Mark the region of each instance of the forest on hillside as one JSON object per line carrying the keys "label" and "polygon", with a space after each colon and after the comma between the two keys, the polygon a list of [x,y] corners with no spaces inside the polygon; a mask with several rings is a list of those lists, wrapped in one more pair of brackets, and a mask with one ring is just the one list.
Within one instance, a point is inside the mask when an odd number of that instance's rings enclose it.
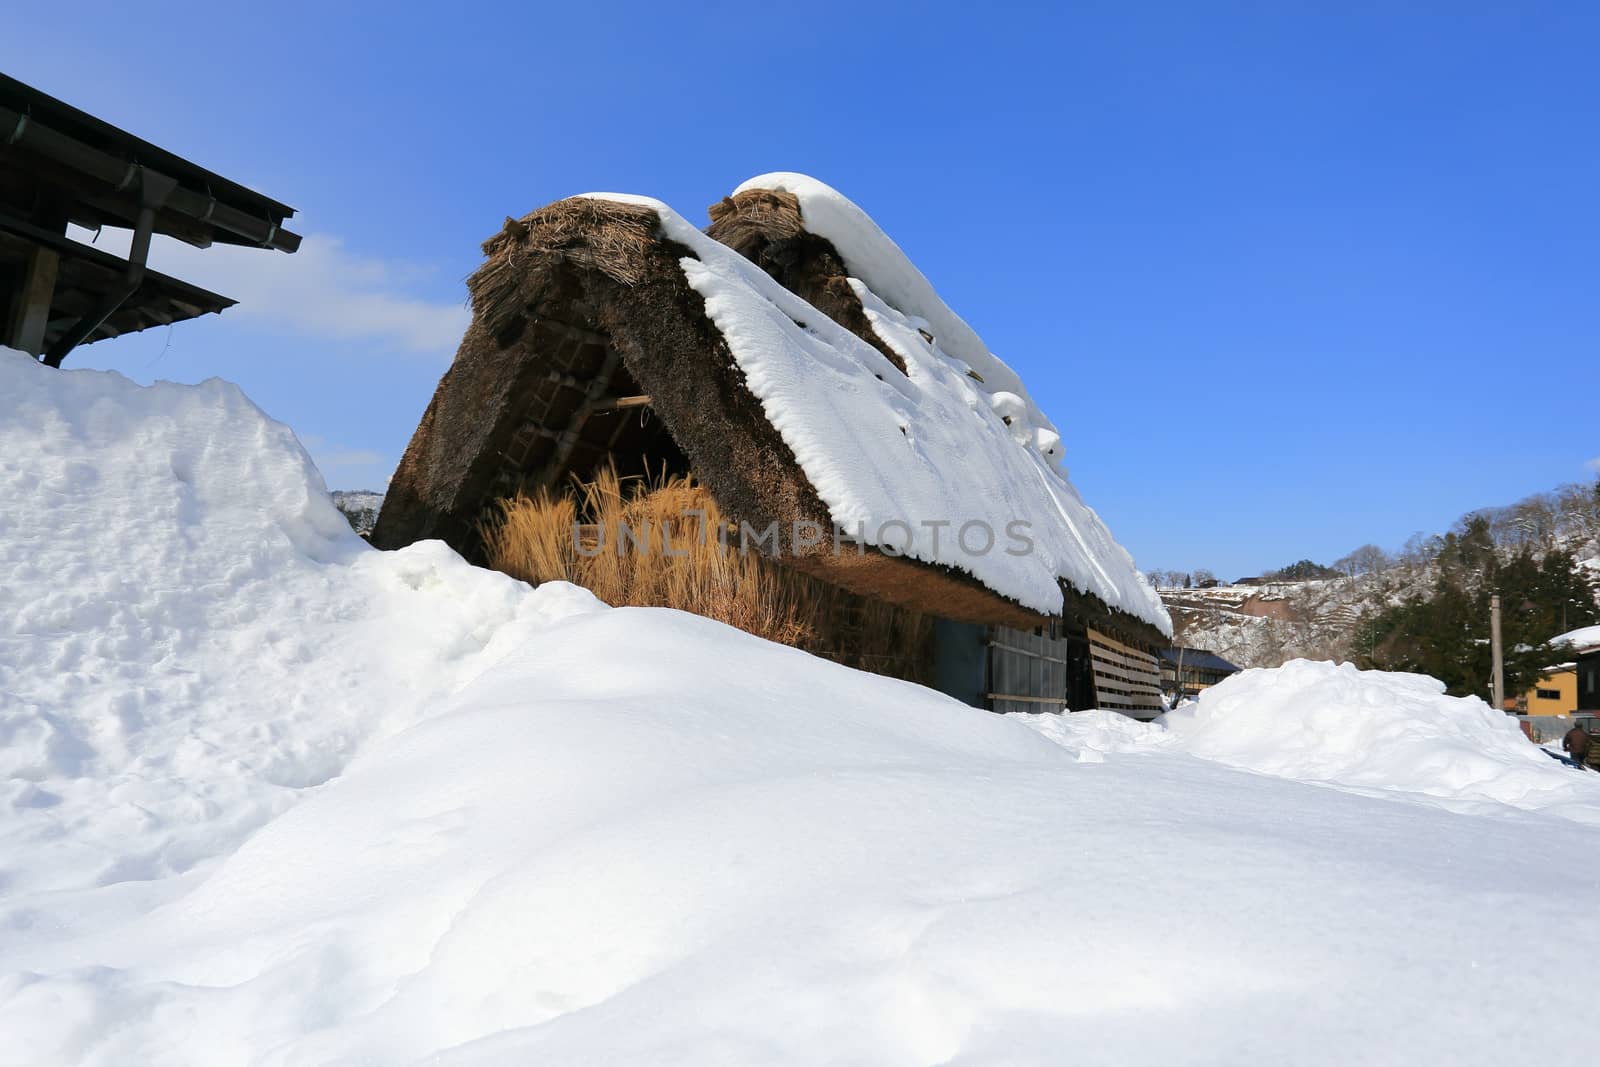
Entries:
{"label": "forest on hillside", "polygon": [[1481,692],[1487,675],[1488,597],[1498,591],[1504,604],[1510,692],[1556,655],[1546,644],[1551,637],[1597,619],[1595,578],[1600,575],[1600,481],[1532,494],[1514,504],[1470,511],[1442,534],[1415,534],[1394,551],[1367,544],[1328,564],[1305,559],[1248,581],[1250,585],[1202,589],[1204,571],[1151,573],[1173,615],[1179,643],[1214,651],[1242,666],[1274,666],[1293,658],[1348,659],[1365,666],[1422,672],[1444,679],[1454,693]]}

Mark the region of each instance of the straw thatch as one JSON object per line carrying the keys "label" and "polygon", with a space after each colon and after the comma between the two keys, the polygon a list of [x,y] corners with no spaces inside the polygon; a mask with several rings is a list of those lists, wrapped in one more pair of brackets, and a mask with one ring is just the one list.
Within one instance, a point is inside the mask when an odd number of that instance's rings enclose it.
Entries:
{"label": "straw thatch", "polygon": [[[497,513],[482,525],[487,558],[493,568],[534,583],[561,579],[585,586],[610,605],[673,608],[688,611],[850,666],[915,681],[932,680],[934,621],[924,614],[857,595],[774,562],[755,552],[741,552],[735,533],[709,493],[688,476],[622,479],[607,465],[589,482],[569,486],[565,492],[522,495],[498,501]],[[627,529],[628,551],[617,550]]]}
{"label": "straw thatch", "polygon": [[[384,548],[439,536],[472,558],[482,558],[474,527],[494,499],[562,484],[569,473],[587,474],[612,455],[637,466],[649,459],[692,468],[730,514],[754,523],[825,518],[827,512],[746,386],[724,342],[677,265],[689,250],[663,239],[653,210],[609,201],[577,199],[557,202],[507,226],[484,244],[487,263],[469,279],[474,318],[453,364],[445,375],[393,479],[372,540]],[[597,402],[626,391],[651,398],[638,430],[627,424],[637,416],[597,413]]]}
{"label": "straw thatch", "polygon": [[[398,467],[371,540],[380,547],[397,547],[427,537],[441,538],[473,560],[486,559],[480,524],[497,516],[497,501],[562,488],[574,477],[589,481],[603,465],[614,463],[623,474],[694,474],[728,517],[760,529],[775,521],[786,534],[798,519],[829,528],[829,513],[747,385],[729,349],[678,264],[691,251],[665,237],[653,208],[592,198],[554,203],[506,226],[483,244],[487,262],[468,280],[474,319]],[[903,366],[872,330],[832,244],[806,231],[791,195],[756,191],[731,198],[714,207],[711,235],[743,253],[783,284]],[[787,555],[784,564],[870,600],[961,621],[1032,628],[1046,619],[998,594],[963,572],[868,551],[836,553],[826,544]],[[1160,640],[1153,627],[1101,606],[1099,613],[1134,640]]]}

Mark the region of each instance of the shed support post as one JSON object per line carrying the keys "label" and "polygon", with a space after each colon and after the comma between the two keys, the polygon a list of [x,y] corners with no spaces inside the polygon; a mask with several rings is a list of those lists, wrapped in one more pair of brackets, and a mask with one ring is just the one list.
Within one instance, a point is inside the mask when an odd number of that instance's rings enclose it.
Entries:
{"label": "shed support post", "polygon": [[29,256],[21,289],[14,304],[4,337],[4,344],[38,358],[42,353],[59,266],[59,256],[54,250],[35,246]]}
{"label": "shed support post", "polygon": [[109,292],[100,305],[78,319],[56,342],[44,357],[44,362],[51,367],[59,367],[67,354],[87,339],[136,292],[143,280],[154,227],[156,213],[177,186],[176,180],[140,166],[141,207],[136,221],[124,279],[118,287]]}

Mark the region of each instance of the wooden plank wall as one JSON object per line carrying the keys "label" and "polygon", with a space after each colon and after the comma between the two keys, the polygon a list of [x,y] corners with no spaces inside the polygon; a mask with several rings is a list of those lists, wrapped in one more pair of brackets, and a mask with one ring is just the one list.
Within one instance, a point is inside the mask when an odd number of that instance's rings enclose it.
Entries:
{"label": "wooden plank wall", "polygon": [[1089,630],[1090,652],[1093,671],[1097,707],[1125,712],[1140,718],[1149,718],[1161,712],[1158,662],[1154,656],[1131,647],[1097,631]]}
{"label": "wooden plank wall", "polygon": [[992,710],[1000,713],[1061,711],[1066,705],[1067,673],[1067,640],[1063,637],[1052,637],[1049,628],[1038,632],[997,626],[989,629],[989,701]]}

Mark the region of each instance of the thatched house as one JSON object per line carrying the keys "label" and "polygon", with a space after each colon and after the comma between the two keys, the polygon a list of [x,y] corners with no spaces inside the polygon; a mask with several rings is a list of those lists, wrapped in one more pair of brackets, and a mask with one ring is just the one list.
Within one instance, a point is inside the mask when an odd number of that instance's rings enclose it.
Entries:
{"label": "thatched house", "polygon": [[1166,645],[1171,625],[1156,595],[1060,470],[1061,440],[1012,372],[941,302],[921,274],[861,210],[823,184],[792,174],[752,180],[715,207],[704,234],[658,201],[602,194],[561,201],[508,224],[483,246],[488,260],[469,280],[474,319],[399,465],[372,538],[381,548],[441,537],[470,558],[483,558],[482,525],[502,498],[588,479],[608,463],[624,474],[693,473],[725,516],[757,530],[778,530],[778,566],[810,576],[864,604],[888,604],[929,617],[932,637],[916,675],[971,703],[1007,711],[1098,706],[1151,715],[1159,705],[1155,651]]}

